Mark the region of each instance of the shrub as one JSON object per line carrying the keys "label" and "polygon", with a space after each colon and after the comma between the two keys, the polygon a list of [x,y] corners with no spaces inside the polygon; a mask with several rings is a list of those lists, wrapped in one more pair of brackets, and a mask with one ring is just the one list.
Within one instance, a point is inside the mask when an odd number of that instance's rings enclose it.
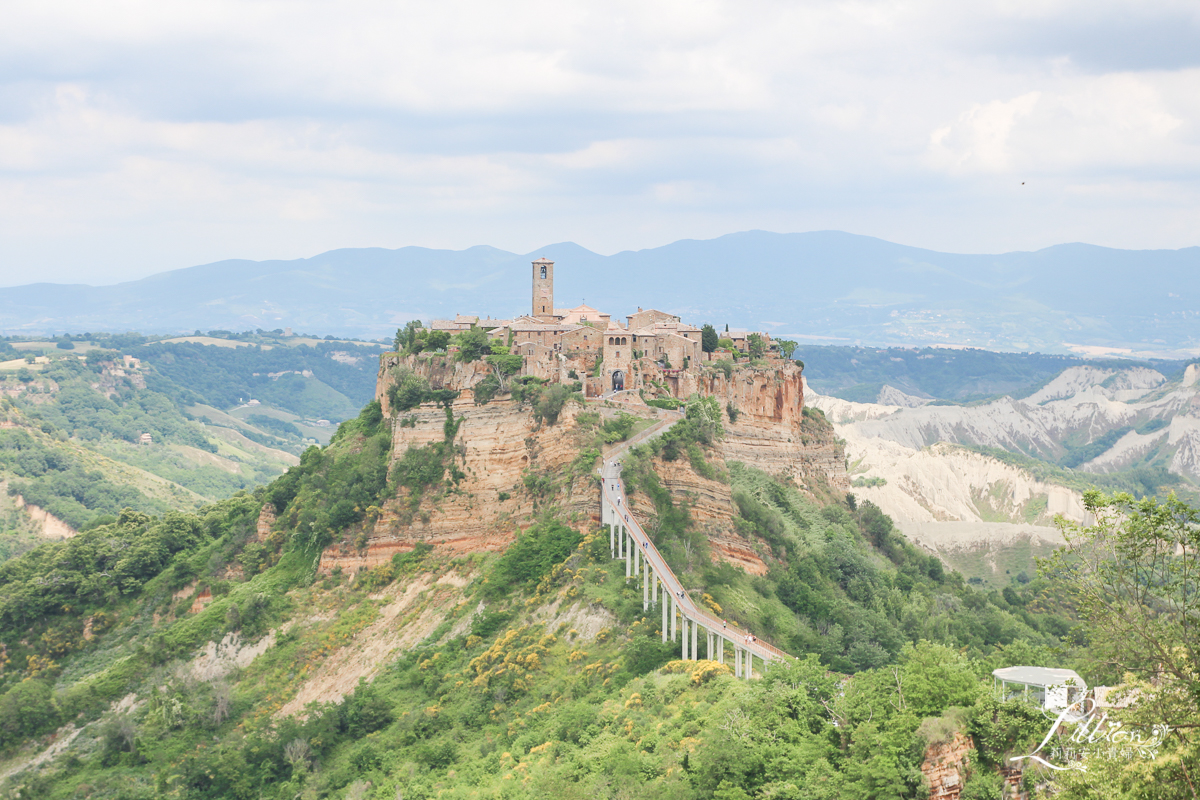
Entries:
{"label": "shrub", "polygon": [[388,400],[393,411],[405,411],[410,410],[418,406],[428,398],[430,387],[428,380],[406,368],[398,367],[393,370],[393,383],[388,389]]}
{"label": "shrub", "polygon": [[852,480],[851,485],[856,488],[873,487],[880,487],[884,486],[888,483],[885,478],[875,476],[873,477],[865,477],[861,476]]}
{"label": "shrub", "polygon": [[615,418],[605,421],[601,429],[603,439],[605,443],[613,443],[626,440],[629,436],[637,421],[636,417],[621,410]]}
{"label": "shrub", "polygon": [[582,539],[579,532],[554,519],[547,518],[539,521],[523,532],[498,561],[489,579],[489,592],[494,595],[502,595],[515,586],[531,587],[537,584],[554,566],[567,558]]}
{"label": "shrub", "polygon": [[54,702],[50,685],[43,680],[27,679],[14,685],[0,699],[0,747],[8,747],[24,739],[56,727],[60,722],[57,704]]}
{"label": "shrub", "polygon": [[567,401],[573,394],[569,388],[560,384],[556,384],[544,388],[534,405],[533,410],[534,418],[539,422],[545,421],[551,425],[555,424],[562,409]]}
{"label": "shrub", "polygon": [[489,374],[472,387],[475,405],[485,405],[498,393],[501,387],[500,379],[494,374]]}

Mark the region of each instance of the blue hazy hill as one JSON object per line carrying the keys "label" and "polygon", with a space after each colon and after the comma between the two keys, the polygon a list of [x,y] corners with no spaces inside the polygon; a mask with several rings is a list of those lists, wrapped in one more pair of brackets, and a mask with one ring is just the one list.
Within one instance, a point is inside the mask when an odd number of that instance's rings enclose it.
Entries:
{"label": "blue hazy hill", "polygon": [[0,325],[7,333],[134,329],[149,332],[293,327],[296,331],[364,337],[388,336],[403,321],[472,312],[504,318],[529,309],[529,261],[543,255],[556,261],[556,306],[571,307],[583,301],[621,317],[642,305],[684,314],[689,320],[837,340],[903,344],[952,343],[992,348],[1055,351],[1068,342],[1164,351],[1197,346],[1195,319],[1200,307],[1200,249],[1132,251],[1069,243],[1037,251],[986,255],[947,254],[834,231],[789,234],[749,231],[707,240],[683,240],[661,247],[603,256],[566,241],[520,255],[485,246],[456,251],[412,247],[335,250],[305,259],[260,262],[233,260],[181,269],[111,286],[38,284],[0,289]]}

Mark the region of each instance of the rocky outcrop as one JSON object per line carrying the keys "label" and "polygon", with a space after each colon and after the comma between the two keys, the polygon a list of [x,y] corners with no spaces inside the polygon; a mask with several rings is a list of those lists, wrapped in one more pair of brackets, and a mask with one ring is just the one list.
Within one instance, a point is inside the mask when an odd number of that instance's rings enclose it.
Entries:
{"label": "rocky outcrop", "polygon": [[[768,569],[752,543],[737,532],[733,521],[737,511],[732,499],[729,485],[718,480],[706,478],[696,473],[687,459],[668,461],[657,458],[653,460],[654,471],[677,503],[687,503],[693,524],[705,534],[711,545],[713,557],[741,567],[750,574],[763,575]],[[637,492],[628,497],[640,520],[653,520],[658,512],[644,492]],[[725,471],[725,463],[718,453],[713,454],[712,460],[715,469]]]}
{"label": "rocky outcrop", "polygon": [[[319,569],[326,573],[338,567],[349,572],[376,567],[422,542],[457,551],[501,550],[551,502],[581,525],[599,523],[599,500],[592,466],[579,453],[593,444],[593,432],[576,424],[583,405],[570,401],[554,424],[536,422],[530,410],[503,394],[482,406],[475,405],[472,387],[487,376],[490,368],[482,362],[460,363],[448,355],[403,356],[394,353],[382,355],[376,397],[393,426],[393,465],[412,449],[420,450],[446,441],[448,420],[455,426],[448,463],[460,477],[416,495],[406,489],[387,502],[360,530],[352,531],[324,552]],[[725,471],[725,461],[734,460],[789,478],[815,495],[848,488],[841,445],[820,415],[805,414],[801,368],[793,362],[774,360],[758,366],[740,365],[729,375],[718,369],[675,371],[672,389],[684,398],[696,393],[715,397],[723,409],[734,408],[736,421],[723,420],[727,432],[713,455],[717,469]],[[657,465],[667,488],[691,505],[693,519],[707,532],[717,555],[759,575],[767,568],[750,542],[737,534],[732,521],[736,513],[726,484],[697,475],[686,459]],[[434,390],[449,389],[460,393],[447,407],[432,402],[395,414],[389,405],[388,390],[406,369],[422,375]],[[542,371],[549,380],[562,380],[567,362],[552,353]],[[651,416],[659,412],[642,404],[635,393],[621,396],[635,413]],[[531,357],[525,357],[525,371],[532,373]]]}
{"label": "rocky outcrop", "polygon": [[723,409],[733,409],[736,419],[723,419],[726,434],[720,450],[726,461],[738,461],[775,475],[791,479],[812,496],[842,496],[849,488],[843,445],[823,416],[805,413],[805,390],[801,368],[796,362],[773,358],[761,366],[748,364],[736,365],[729,376],[715,367],[680,379],[681,397],[687,397],[692,392],[716,398]]}
{"label": "rocky outcrop", "polygon": [[930,787],[930,800],[959,800],[965,780],[968,754],[975,747],[970,737],[959,731],[949,743],[933,743],[927,748],[921,769]]}
{"label": "rocky outcrop", "polygon": [[274,524],[276,520],[276,511],[273,503],[266,503],[263,506],[256,524],[256,529],[255,542],[266,542],[271,535]]}
{"label": "rocky outcrop", "polygon": [[[568,518],[599,521],[599,501],[590,464],[575,463],[591,434],[579,428],[575,420],[582,407],[572,402],[567,404],[554,424],[536,422],[529,408],[507,399],[496,399],[483,406],[474,405],[467,392],[448,407],[456,426],[449,462],[462,476],[456,483],[448,479],[416,497],[406,489],[387,501],[361,537],[348,536],[325,551],[319,569],[325,573],[340,565],[344,571],[354,572],[386,563],[396,553],[409,551],[420,541],[459,552],[503,550],[548,502],[559,506]],[[428,403],[393,418],[393,465],[409,451],[446,440],[447,410],[438,404]]]}

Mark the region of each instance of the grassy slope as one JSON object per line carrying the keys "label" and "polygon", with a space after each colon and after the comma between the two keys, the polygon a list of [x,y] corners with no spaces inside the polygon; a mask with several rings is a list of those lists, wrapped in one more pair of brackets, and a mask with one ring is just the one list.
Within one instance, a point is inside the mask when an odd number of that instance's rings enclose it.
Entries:
{"label": "grassy slope", "polygon": [[[852,693],[842,693],[817,661],[793,674],[748,686],[714,665],[690,664],[682,674],[657,669],[675,657],[675,645],[659,645],[656,611],[643,616],[640,591],[625,585],[621,563],[609,560],[606,535],[588,531],[562,563],[537,565],[489,555],[457,560],[433,553],[405,557],[348,585],[339,579],[311,580],[316,552],[307,531],[289,528],[288,518],[324,520],[321,496],[343,496],[338,481],[358,481],[381,451],[365,446],[376,434],[369,419],[331,445],[320,462],[308,461],[299,484],[232,499],[206,512],[191,542],[137,589],[98,600],[82,598],[38,621],[32,637],[22,628],[0,630],[16,665],[65,638],[56,666],[10,672],[0,700],[0,733],[8,728],[18,687],[48,685],[60,700],[58,717],[86,725],[66,757],[15,778],[27,797],[160,797],[457,797],[740,797],[737,787],[789,792],[788,786],[824,785],[828,796],[867,797],[885,785],[913,797],[919,783],[920,717],[941,713],[949,699],[929,703],[921,712],[898,713],[886,664],[914,662],[903,642],[922,637],[966,648],[980,660],[970,665],[951,650],[935,652],[962,691],[952,699],[968,706],[978,698],[978,678],[998,659],[1018,659],[1057,639],[1029,611],[976,593],[889,534],[888,525],[865,510],[814,506],[792,488],[750,469],[729,467],[742,511],[739,524],[773,566],[770,576],[755,579],[729,567],[680,567],[684,582],[728,607],[726,613],[839,670],[859,670]],[[306,721],[276,716],[315,676],[363,661],[368,652],[378,670],[371,687],[358,689],[344,702],[311,709]],[[198,677],[185,666],[200,646],[233,632],[252,642],[271,629],[282,631],[259,659],[222,676]],[[659,545],[675,559],[692,532],[682,499],[655,490],[650,449],[633,480],[660,505]],[[267,496],[287,504],[277,535],[258,543],[252,522]],[[395,652],[370,648],[372,637],[410,629],[429,634]],[[213,587],[216,599],[197,614],[173,593],[196,585]],[[84,621],[103,609],[105,622],[89,642],[78,637]],[[579,634],[580,615],[613,621],[590,638]],[[33,752],[32,739],[9,736],[15,764]],[[395,619],[386,617],[396,597],[415,586],[416,596]],[[1030,586],[1020,600],[1035,609],[1044,587]],[[550,507],[539,531],[554,531],[553,498],[544,498]],[[434,579],[449,575],[463,588],[438,590]],[[131,524],[99,539],[154,529]],[[131,692],[134,696],[122,711],[109,706]],[[0,610],[10,583],[0,575]]]}
{"label": "grassy slope", "polygon": [[[41,463],[30,471],[31,462],[19,459],[7,461],[0,473],[17,490],[33,481],[40,504],[78,529],[100,514],[115,514],[124,505],[158,514],[168,509],[195,509],[201,504],[271,480],[295,461],[295,454],[236,436],[225,442],[226,429],[188,421],[177,407],[156,393],[123,385],[105,366],[102,373],[84,367],[72,353],[54,355],[55,360],[44,374],[25,380],[13,375],[2,380],[12,399],[5,401],[10,428],[0,432],[7,448],[15,447],[20,435],[30,439]],[[303,444],[286,440],[237,421],[246,434],[273,445],[299,451]],[[146,447],[120,437],[148,429],[168,432]],[[90,384],[109,382],[126,393],[127,400],[110,401]],[[26,523],[19,515],[2,529],[15,536]],[[67,480],[63,471],[69,465],[93,477]],[[114,421],[114,412],[129,414],[129,422]],[[208,452],[195,445],[207,443]],[[59,400],[69,396],[69,406]]]}

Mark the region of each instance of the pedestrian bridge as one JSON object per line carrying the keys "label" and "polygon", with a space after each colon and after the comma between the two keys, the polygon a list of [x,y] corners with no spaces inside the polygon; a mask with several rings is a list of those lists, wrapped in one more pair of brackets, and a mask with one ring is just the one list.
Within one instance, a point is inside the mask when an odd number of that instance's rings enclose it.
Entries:
{"label": "pedestrian bridge", "polygon": [[732,657],[735,677],[750,679],[754,673],[756,657],[764,667],[769,661],[790,658],[788,654],[716,617],[696,604],[677,578],[629,508],[621,479],[620,456],[632,445],[661,434],[678,420],[672,419],[655,425],[617,450],[608,454],[600,471],[602,479],[602,522],[609,530],[611,556],[625,561],[626,582],[632,580],[642,586],[644,612],[659,607],[662,615],[662,641],[681,641],[681,658],[694,660],[700,658],[698,648],[700,631],[704,632],[706,658],[726,664],[727,651]]}

